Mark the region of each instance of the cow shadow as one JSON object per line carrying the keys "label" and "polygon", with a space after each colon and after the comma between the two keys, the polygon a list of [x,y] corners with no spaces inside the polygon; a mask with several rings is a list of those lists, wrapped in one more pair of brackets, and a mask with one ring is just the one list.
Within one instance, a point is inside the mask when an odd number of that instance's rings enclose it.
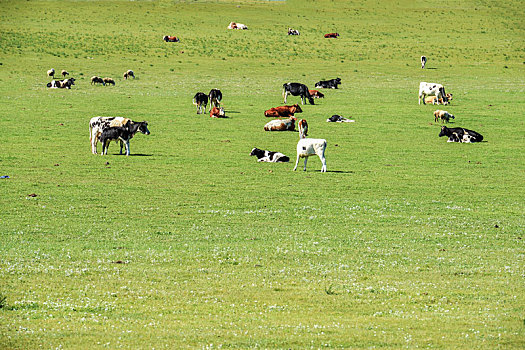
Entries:
{"label": "cow shadow", "polygon": [[425,67],[425,69],[432,70],[437,70],[437,68],[431,67],[429,68]]}
{"label": "cow shadow", "polygon": [[[146,154],[138,153],[134,153],[129,155],[131,157],[136,157],[134,156],[141,157],[149,157],[154,155],[152,154]],[[113,153],[113,155],[118,156],[126,156],[125,154]]]}

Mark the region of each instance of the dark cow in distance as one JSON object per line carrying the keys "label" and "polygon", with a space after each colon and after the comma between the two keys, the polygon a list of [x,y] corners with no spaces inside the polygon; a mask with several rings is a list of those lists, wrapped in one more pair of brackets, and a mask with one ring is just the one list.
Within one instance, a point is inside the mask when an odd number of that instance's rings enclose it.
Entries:
{"label": "dark cow in distance", "polygon": [[206,109],[208,102],[208,95],[207,95],[202,92],[197,92],[199,93],[196,93],[193,99],[193,104],[197,106],[197,114],[202,114],[204,109],[204,113],[206,113]]}
{"label": "dark cow in distance", "polygon": [[174,36],[169,36],[167,35],[163,37],[163,40],[167,42],[178,42],[180,41],[178,37]]}
{"label": "dark cow in distance", "polygon": [[215,107],[220,107],[220,103],[222,99],[222,93],[220,90],[216,89],[212,89],[209,93],[208,95],[210,104],[210,108]]}
{"label": "dark cow in distance", "polygon": [[327,33],[329,34],[325,34],[324,37],[325,38],[335,38],[339,37],[339,33]]}
{"label": "dark cow in distance", "polygon": [[316,82],[315,87],[318,88],[325,88],[338,89],[338,85],[342,84],[341,83],[341,79],[339,78],[329,80]]}
{"label": "dark cow in distance", "polygon": [[288,162],[290,161],[289,157],[279,152],[275,152],[253,148],[250,154],[250,156],[255,156],[258,158],[258,162]]}
{"label": "dark cow in distance", "polygon": [[302,110],[298,104],[295,104],[291,106],[281,106],[272,108],[266,111],[265,111],[264,115],[267,117],[282,118],[288,118],[292,116],[296,113],[302,113]]}
{"label": "dark cow in distance", "polygon": [[103,144],[101,155],[106,155],[109,145],[110,141],[120,141],[120,154],[122,154],[122,147],[125,143],[126,151],[126,156],[129,156],[130,152],[130,141],[137,132],[141,132],[147,135],[149,131],[147,127],[148,123],[144,121],[142,122],[133,122],[128,119],[127,123],[122,126],[110,127],[101,132],[97,139]]}
{"label": "dark cow in distance", "polygon": [[287,103],[287,97],[289,93],[293,96],[300,96],[301,100],[301,104],[305,104],[305,99],[308,99],[309,103],[313,106],[315,104],[312,96],[310,95],[308,87],[306,85],[298,83],[287,83],[283,84],[283,91],[284,103]]}
{"label": "dark cow in distance", "polygon": [[471,143],[476,142],[480,142],[484,139],[482,135],[474,131],[463,128],[457,127],[459,128],[449,128],[445,126],[442,126],[438,137],[447,136],[448,138],[447,142]]}
{"label": "dark cow in distance", "polygon": [[326,122],[334,122],[338,123],[349,122],[355,122],[355,120],[348,119],[343,117],[339,115],[332,115],[331,117],[326,120]]}

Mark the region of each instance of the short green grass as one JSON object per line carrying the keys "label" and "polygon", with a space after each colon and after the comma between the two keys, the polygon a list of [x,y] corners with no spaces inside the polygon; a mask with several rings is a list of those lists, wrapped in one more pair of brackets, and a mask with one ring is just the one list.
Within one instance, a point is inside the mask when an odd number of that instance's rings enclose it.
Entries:
{"label": "short green grass", "polygon": [[[321,348],[521,348],[525,347],[524,190],[524,7],[517,1],[376,2],[362,1],[3,1],[0,17],[0,174],[11,177],[0,182],[0,348]],[[321,163],[312,157],[306,171],[292,172],[293,164],[260,164],[248,155],[253,146],[282,152],[294,159],[298,133],[265,133],[263,110],[282,104],[281,84],[294,80],[313,87],[317,80],[342,77],[341,89],[324,91],[326,98],[305,106],[300,117],[308,120],[311,137],[326,137],[328,173],[319,173]],[[132,157],[119,156],[116,144],[105,157],[90,154],[88,123],[91,116],[124,116],[149,122],[151,136],[137,135],[131,142]],[[432,114],[436,107],[416,104],[419,81],[442,82],[455,98],[447,109],[456,116],[453,124],[483,133],[486,143],[452,144],[441,138]],[[228,119],[216,120],[197,114],[190,100],[197,91],[207,92],[212,88],[221,88]],[[47,69],[67,70],[78,80],[71,91],[47,89]],[[114,77],[116,87],[91,86],[92,75]],[[329,124],[324,121],[334,113],[357,120],[352,124]],[[248,31],[227,31],[230,20],[248,24]],[[178,35],[181,43],[163,43],[163,35]],[[132,68],[138,78],[125,81],[121,75]],[[288,26],[302,31],[299,37],[286,36]],[[327,41],[322,34],[337,31],[341,38]],[[420,69],[419,56],[428,56],[427,69]]]}

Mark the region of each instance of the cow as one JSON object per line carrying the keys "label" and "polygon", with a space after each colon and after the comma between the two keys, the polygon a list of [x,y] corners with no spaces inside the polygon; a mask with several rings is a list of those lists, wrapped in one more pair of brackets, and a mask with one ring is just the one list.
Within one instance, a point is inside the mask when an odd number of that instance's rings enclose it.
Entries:
{"label": "cow", "polygon": [[293,170],[296,171],[300,158],[305,158],[304,163],[304,171],[306,171],[306,168],[308,157],[314,155],[318,155],[322,163],[321,172],[326,172],[327,169],[326,164],[325,151],[327,144],[326,139],[314,139],[306,138],[308,129],[307,121],[303,119],[299,123],[299,136],[300,138],[297,145],[297,156],[295,166]]}
{"label": "cow", "polygon": [[[97,154],[97,150],[98,136],[105,130],[111,127],[122,127],[129,123],[132,126],[136,124],[142,124],[137,130],[145,134],[145,135],[149,135],[150,133],[147,127],[147,122],[135,122],[127,118],[121,117],[103,117],[99,116],[91,118],[89,123],[90,137],[91,148],[93,154]],[[120,155],[122,153],[122,148],[123,144],[121,143]]]}
{"label": "cow", "polygon": [[61,74],[63,77],[64,79],[66,75],[70,75],[68,74],[70,73],[65,70],[63,70],[62,69]]}
{"label": "cow", "polygon": [[179,38],[175,36],[171,36],[165,35],[163,38],[164,41],[167,42],[179,42],[180,40]]}
{"label": "cow", "polygon": [[329,34],[325,34],[324,37],[325,38],[336,38],[340,36],[338,33],[327,33]]}
{"label": "cow", "polygon": [[47,73],[48,76],[54,78],[55,71],[54,68],[52,68],[48,70]]}
{"label": "cow", "polygon": [[309,90],[309,94],[314,98],[324,98],[324,94],[317,90]]}
{"label": "cow", "polygon": [[439,99],[442,99],[444,105],[448,104],[448,100],[445,91],[444,86],[436,83],[432,83],[420,82],[418,100],[418,104],[421,104],[421,100],[425,105],[425,96],[436,96],[436,104],[439,104]]}
{"label": "cow", "polygon": [[426,64],[427,60],[426,56],[421,56],[421,68],[424,69]]}
{"label": "cow", "polygon": [[288,35],[300,35],[300,32],[297,30],[290,28],[288,28]]}
{"label": "cow", "polygon": [[131,70],[127,70],[123,75],[124,79],[126,79],[126,81],[129,77],[133,77],[135,80],[135,76],[133,71]]}
{"label": "cow", "polygon": [[446,126],[442,126],[438,137],[447,136],[448,138],[447,142],[471,143],[476,142],[480,142],[484,139],[482,135],[474,131],[463,128],[457,127],[459,128],[447,128]]}
{"label": "cow", "polygon": [[222,99],[222,93],[220,90],[216,89],[212,89],[209,93],[208,95],[210,104],[210,107],[220,107],[220,103]]}
{"label": "cow", "polygon": [[103,78],[104,85],[106,86],[111,85],[115,86],[115,82],[114,79],[108,77],[104,77],[106,78]]}
{"label": "cow", "polygon": [[443,123],[447,122],[448,123],[450,119],[455,119],[454,115],[451,114],[447,111],[441,110],[438,110],[434,111],[435,122],[439,122],[437,121],[439,120],[443,121]]}
{"label": "cow", "polygon": [[339,123],[348,122],[355,122],[355,120],[348,119],[343,117],[339,115],[332,115],[331,117],[326,120],[326,122],[335,122]]}
{"label": "cow", "polygon": [[265,111],[264,114],[266,117],[283,118],[288,118],[292,116],[296,113],[302,113],[302,110],[298,104],[295,104],[291,106],[283,106],[275,107]]}
{"label": "cow", "polygon": [[228,29],[236,29],[245,30],[249,28],[245,25],[245,24],[233,22],[230,22]]}
{"label": "cow", "polygon": [[[425,104],[427,103],[436,104],[437,101],[439,101],[439,103],[444,104],[443,98],[437,99],[436,96],[426,96],[425,99]],[[449,93],[446,93],[447,103],[448,104],[449,104],[453,97],[453,94]]]}
{"label": "cow", "polygon": [[100,77],[96,76],[92,76],[94,77],[91,77],[91,84],[97,84],[97,83],[105,85],[105,84],[104,80]]}
{"label": "cow", "polygon": [[269,122],[264,126],[264,130],[267,131],[295,131],[295,124],[296,118],[292,116],[293,117],[291,117],[287,119],[279,119],[273,120]]}
{"label": "cow", "polygon": [[193,103],[196,107],[197,105],[197,114],[202,114],[203,109],[205,114],[206,113],[206,109],[208,102],[208,96],[205,94],[201,92],[197,92],[199,93],[196,93],[193,99]]}
{"label": "cow", "polygon": [[336,78],[334,79],[333,79],[325,81],[320,81],[315,84],[315,87],[318,88],[325,88],[338,89],[338,85],[341,84],[341,80],[340,78]]}
{"label": "cow", "polygon": [[253,148],[251,152],[250,151],[250,156],[255,156],[258,158],[257,162],[289,162],[289,157],[279,152],[273,152],[256,148]]}
{"label": "cow", "polygon": [[147,128],[148,123],[144,121],[145,122],[133,122],[129,120],[122,126],[110,127],[104,130],[98,135],[98,139],[103,145],[101,155],[106,155],[110,141],[120,141],[120,154],[122,154],[123,143],[126,148],[126,156],[129,156],[130,152],[130,141],[133,136],[139,131],[145,134],[149,134],[149,130]]}
{"label": "cow", "polygon": [[73,78],[67,78],[69,79],[59,80],[52,80],[49,84],[48,82],[46,86],[49,88],[60,88],[71,89],[71,86],[76,84],[74,83],[75,79]]}
{"label": "cow", "polygon": [[224,110],[224,108],[220,107],[214,107],[210,109],[210,117],[215,118],[226,118]]}
{"label": "cow", "polygon": [[315,104],[312,96],[310,95],[308,87],[306,85],[298,83],[287,83],[283,84],[283,91],[284,103],[287,103],[287,97],[289,93],[293,96],[300,96],[301,100],[301,104],[305,104],[305,99],[307,98],[310,104],[313,105]]}

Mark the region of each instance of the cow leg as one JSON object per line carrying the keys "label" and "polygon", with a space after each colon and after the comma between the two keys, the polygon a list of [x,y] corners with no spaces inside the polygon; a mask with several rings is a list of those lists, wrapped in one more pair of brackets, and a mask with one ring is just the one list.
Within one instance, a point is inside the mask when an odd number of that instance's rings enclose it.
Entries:
{"label": "cow leg", "polygon": [[326,172],[326,159],[323,155],[322,157],[320,156],[319,155],[320,161],[321,159],[322,165],[321,172]]}
{"label": "cow leg", "polygon": [[284,103],[286,104],[287,103],[287,99],[288,91],[285,90],[283,94],[284,96]]}
{"label": "cow leg", "polygon": [[120,153],[118,154],[122,155],[123,143],[123,141],[121,140],[119,140],[120,146]]}
{"label": "cow leg", "polygon": [[298,153],[296,160],[295,166],[293,170],[294,171],[296,171],[300,157]]}
{"label": "cow leg", "polygon": [[305,157],[304,164],[304,171],[306,171],[306,168],[308,157]]}
{"label": "cow leg", "polygon": [[125,141],[126,151],[126,156],[129,156],[130,152],[130,143],[129,139]]}

